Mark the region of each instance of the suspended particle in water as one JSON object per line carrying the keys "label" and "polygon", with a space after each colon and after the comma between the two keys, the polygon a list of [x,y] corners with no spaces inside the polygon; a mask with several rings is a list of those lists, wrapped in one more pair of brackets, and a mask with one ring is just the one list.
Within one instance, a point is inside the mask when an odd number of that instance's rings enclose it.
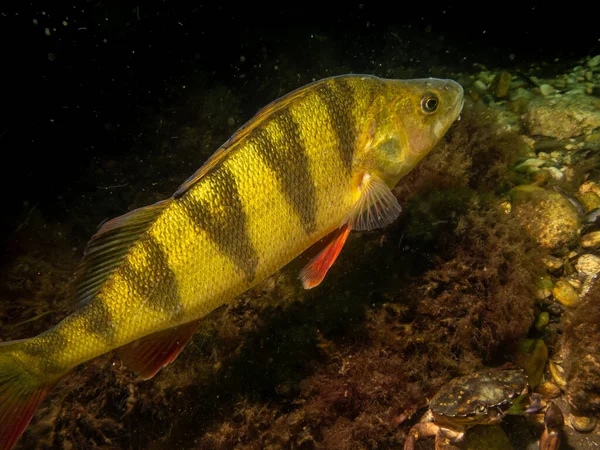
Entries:
{"label": "suspended particle in water", "polygon": [[33,20],[33,24],[36,25],[38,25],[38,20],[34,18]]}
{"label": "suspended particle in water", "polygon": [[50,30],[49,28],[45,28],[44,32],[46,36],[50,36]]}
{"label": "suspended particle in water", "polygon": [[56,58],[56,56],[52,53],[48,53],[48,60],[50,61],[54,61]]}

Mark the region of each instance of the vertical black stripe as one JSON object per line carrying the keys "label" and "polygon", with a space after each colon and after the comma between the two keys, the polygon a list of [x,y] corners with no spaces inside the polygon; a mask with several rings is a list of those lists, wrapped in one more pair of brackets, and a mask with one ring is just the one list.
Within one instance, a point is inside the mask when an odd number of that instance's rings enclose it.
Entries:
{"label": "vertical black stripe", "polygon": [[332,120],[333,129],[338,138],[339,145],[337,149],[341,160],[347,172],[351,173],[353,156],[358,134],[357,125],[352,113],[356,107],[352,89],[347,80],[340,78],[336,78],[322,85],[316,90],[318,96],[325,105]]}
{"label": "vertical black stripe", "polygon": [[[147,234],[140,243],[144,250],[145,257],[141,268],[130,264],[123,266],[123,280],[117,283],[125,283],[136,292],[130,296],[142,304],[144,309],[149,309],[161,312],[172,319],[178,317],[184,312],[180,306],[179,289],[176,276],[169,264],[169,260],[162,246],[153,235]],[[135,305],[132,305],[131,313],[136,315]],[[114,288],[121,289],[119,284]]]}
{"label": "vertical black stripe", "polygon": [[[252,281],[255,277],[258,264],[258,255],[251,242],[247,227],[247,217],[239,193],[235,176],[225,164],[220,164],[211,174],[212,189],[206,189],[202,201],[189,201],[191,197],[187,197],[185,210],[193,222],[207,233],[219,250],[231,260],[242,273],[248,282]],[[211,267],[205,270],[213,270]]]}
{"label": "vertical black stripe", "polygon": [[283,135],[282,139],[278,139],[267,133],[267,127],[261,127],[256,130],[251,137],[255,142],[262,160],[274,173],[285,197],[298,216],[306,233],[310,234],[316,230],[317,222],[317,193],[310,169],[310,162],[302,141],[299,125],[289,110],[284,110],[274,118]]}

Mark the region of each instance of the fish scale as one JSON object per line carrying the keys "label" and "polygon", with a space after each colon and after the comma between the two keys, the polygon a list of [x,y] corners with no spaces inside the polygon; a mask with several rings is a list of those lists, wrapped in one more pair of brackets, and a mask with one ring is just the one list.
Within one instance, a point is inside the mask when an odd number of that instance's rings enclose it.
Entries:
{"label": "fish scale", "polygon": [[200,319],[269,276],[326,236],[329,242],[299,275],[306,289],[319,284],[339,254],[351,229],[375,229],[393,222],[401,209],[390,188],[431,150],[462,110],[463,88],[451,80],[386,80],[371,76],[349,75],[324,79],[293,91],[262,109],[229,140],[167,200],[131,212],[105,223],[90,241],[76,275],[77,294],[83,306],[46,332],[32,339],[0,345],[0,418],[8,418],[0,422],[0,450],[10,449],[31,418],[35,407],[59,379],[78,364],[117,348],[122,359],[143,378],[153,377],[163,366],[173,361],[194,333]]}

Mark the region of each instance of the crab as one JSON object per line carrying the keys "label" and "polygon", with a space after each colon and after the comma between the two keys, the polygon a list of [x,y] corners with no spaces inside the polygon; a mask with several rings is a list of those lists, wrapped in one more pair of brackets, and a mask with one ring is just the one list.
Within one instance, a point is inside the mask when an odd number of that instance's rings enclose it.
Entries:
{"label": "crab", "polygon": [[521,369],[489,369],[453,379],[439,390],[430,402],[428,410],[417,424],[411,427],[403,450],[414,450],[416,440],[422,437],[435,436],[435,450],[459,450],[452,444],[463,439],[467,430],[475,425],[500,423],[506,414],[537,414],[544,411],[544,424],[545,428],[540,440],[540,450],[557,450],[560,445],[561,430],[564,422],[561,410],[551,402],[546,403],[539,394],[531,393],[526,374]]}

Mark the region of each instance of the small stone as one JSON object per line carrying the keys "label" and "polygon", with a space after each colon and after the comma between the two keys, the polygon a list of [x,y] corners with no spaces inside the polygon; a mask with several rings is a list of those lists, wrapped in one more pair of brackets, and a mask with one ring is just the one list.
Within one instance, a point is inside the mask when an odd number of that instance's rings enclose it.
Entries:
{"label": "small stone", "polygon": [[578,306],[582,302],[577,292],[573,286],[567,281],[563,280],[559,280],[554,286],[552,293],[555,299],[559,302],[564,306],[569,307],[574,307]]}
{"label": "small stone", "polygon": [[548,84],[542,84],[540,87],[540,93],[541,91],[542,95],[547,96],[555,92],[556,92],[555,88],[552,86]]}
{"label": "small stone", "polygon": [[600,245],[600,231],[595,231],[582,236],[581,241],[581,246],[585,248],[592,248],[599,247]]}
{"label": "small stone", "polygon": [[522,185],[513,188],[510,192],[512,202],[513,212],[517,220],[529,236],[545,248],[556,249],[574,244],[578,241],[580,225],[579,213],[573,204],[558,192],[547,190],[538,186],[530,185]]}
{"label": "small stone", "polygon": [[229,117],[227,121],[227,122],[229,126],[233,126],[235,123],[235,119],[233,117]]}
{"label": "small stone", "polygon": [[507,72],[501,72],[495,76],[491,84],[490,88],[491,92],[495,95],[496,99],[501,99],[507,97],[509,92],[511,83],[513,78],[511,74]]}
{"label": "small stone", "polygon": [[550,317],[548,312],[544,311],[539,314],[536,320],[535,325],[536,330],[541,331],[547,326],[550,320]]}
{"label": "small stone", "polygon": [[534,99],[528,104],[527,119],[528,126],[532,135],[540,135],[564,139],[581,135],[596,128],[600,127],[600,110],[597,99],[584,95],[578,96],[565,96],[539,97]]}
{"label": "small stone", "polygon": [[585,142],[589,144],[598,143],[600,142],[600,132],[592,132],[588,134],[586,134],[585,138]]}
{"label": "small stone", "polygon": [[582,284],[580,280],[576,278],[570,277],[565,280],[575,289],[575,290],[579,292],[582,286]]}
{"label": "small stone", "polygon": [[597,184],[592,181],[587,181],[581,185],[578,192],[581,194],[583,194],[587,192],[592,192],[596,193],[596,195],[600,196],[600,188]]}
{"label": "small stone", "polygon": [[483,81],[479,80],[477,80],[473,85],[476,90],[480,92],[485,92],[487,89],[487,87]]}
{"label": "small stone", "polygon": [[593,80],[593,72],[591,71],[586,71],[585,75],[585,79],[590,82]]}
{"label": "small stone", "polygon": [[561,364],[557,361],[550,360],[548,366],[552,377],[554,381],[561,390],[565,390],[567,386],[565,376],[564,369]]}
{"label": "small stone", "polygon": [[562,268],[563,266],[563,260],[560,259],[556,257],[549,255],[548,255],[542,258],[543,262],[550,271],[556,271]]}
{"label": "small stone", "polygon": [[533,389],[542,381],[545,366],[548,359],[548,348],[542,339],[525,339],[519,343],[516,356],[516,362],[526,373],[530,384]]}
{"label": "small stone", "polygon": [[596,56],[590,59],[587,63],[588,66],[593,68],[599,65],[600,65],[600,55],[596,55]]}
{"label": "small stone", "polygon": [[569,422],[575,430],[581,433],[585,433],[590,432],[596,427],[597,421],[596,417],[591,417],[581,416],[571,413],[567,416]]}
{"label": "small stone", "polygon": [[536,298],[542,300],[549,297],[552,293],[552,290],[554,285],[552,281],[549,276],[544,276],[539,280],[536,292]]}
{"label": "small stone", "polygon": [[576,197],[583,207],[585,212],[588,213],[595,209],[600,208],[600,197],[596,193],[592,192],[587,192]]}
{"label": "small stone", "polygon": [[515,170],[522,173],[534,173],[538,171],[540,167],[546,163],[546,161],[536,158],[530,158],[516,166]]}
{"label": "small stone", "polygon": [[547,381],[538,386],[537,391],[545,397],[543,398],[551,399],[556,398],[561,395],[561,391],[559,387],[554,383],[550,381]]}
{"label": "small stone", "polygon": [[552,177],[553,178],[558,181],[562,181],[565,177],[565,174],[555,167],[548,167],[546,170],[549,172]]}
{"label": "small stone", "polygon": [[590,254],[584,254],[577,259],[576,268],[580,276],[587,277],[596,277],[600,272],[600,257]]}
{"label": "small stone", "polygon": [[537,155],[538,158],[545,161],[550,159],[550,155],[548,153],[544,152],[539,152]]}

